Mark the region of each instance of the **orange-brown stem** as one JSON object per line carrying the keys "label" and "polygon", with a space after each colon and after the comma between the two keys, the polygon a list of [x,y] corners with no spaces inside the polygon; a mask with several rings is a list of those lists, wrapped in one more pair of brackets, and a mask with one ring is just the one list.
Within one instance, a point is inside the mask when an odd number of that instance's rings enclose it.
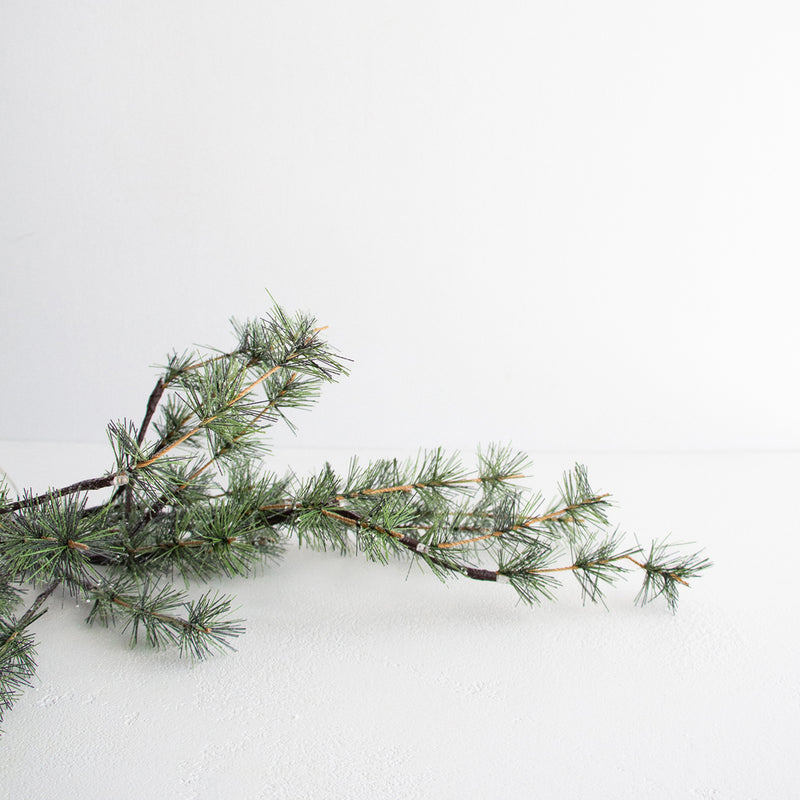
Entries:
{"label": "orange-brown stem", "polygon": [[567,518],[570,512],[582,507],[594,504],[598,502],[610,494],[606,493],[601,495],[598,495],[585,502],[571,505],[545,515],[529,518],[509,529],[492,531],[483,535],[455,542],[450,542],[440,543],[436,545],[438,548],[445,549],[461,546],[503,536],[517,531],[529,526],[556,519]]}
{"label": "orange-brown stem", "polygon": [[[217,414],[204,419],[196,426],[171,444],[163,448],[150,458],[135,465],[136,470],[148,466],[161,458],[168,452],[188,439],[217,419],[219,415]],[[235,403],[250,392],[278,370],[286,365],[276,365],[246,387],[231,400],[226,404],[225,408],[229,408]]]}
{"label": "orange-brown stem", "polygon": [[[291,383],[297,378],[297,373],[293,372],[282,389],[262,410],[250,423],[247,429],[237,436],[233,438],[232,444],[239,441],[249,430],[253,428],[258,421],[269,409],[273,407],[279,398],[285,394]],[[230,449],[230,445],[221,449],[209,460],[190,475],[185,483],[181,484],[177,489],[182,490],[189,486],[189,482],[198,476],[208,468],[222,455]]]}
{"label": "orange-brown stem", "polygon": [[341,495],[337,495],[335,499],[339,502],[344,500],[366,495],[377,495],[387,493],[400,492],[409,493],[416,489],[419,490],[427,488],[446,488],[451,486],[462,485],[470,483],[483,483],[490,480],[505,481],[524,478],[525,476],[521,474],[516,474],[493,479],[481,478],[469,478],[446,481],[439,481],[421,482],[376,488],[366,489]]}
{"label": "orange-brown stem", "polygon": [[[647,568],[645,564],[637,560],[626,554],[612,558],[595,561],[580,566],[575,564],[561,567],[541,568],[526,571],[530,574],[551,573],[563,571],[573,571],[590,566],[600,566],[624,559],[628,560],[643,570]],[[678,576],[671,573],[666,573],[670,577],[688,587],[688,582]]]}

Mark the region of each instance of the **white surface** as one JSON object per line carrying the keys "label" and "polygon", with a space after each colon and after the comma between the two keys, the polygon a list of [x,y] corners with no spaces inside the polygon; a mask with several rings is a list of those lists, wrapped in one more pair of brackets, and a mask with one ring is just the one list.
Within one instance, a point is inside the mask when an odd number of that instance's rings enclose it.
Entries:
{"label": "white surface", "polygon": [[[188,800],[224,797],[250,798],[568,798],[727,800],[789,800],[800,796],[800,780],[796,752],[800,731],[798,623],[800,615],[794,560],[800,529],[791,508],[800,466],[800,454],[722,455],[594,454],[585,457],[594,488],[614,492],[616,522],[645,541],[666,534],[703,545],[716,566],[683,593],[676,616],[657,604],[642,610],[633,606],[636,578],[609,593],[609,608],[583,607],[573,585],[565,583],[558,603],[531,609],[517,604],[511,588],[462,580],[444,584],[401,563],[384,566],[296,549],[262,576],[224,585],[238,596],[248,629],[236,653],[193,666],[169,653],[130,649],[117,632],[84,627],[85,609],[55,600],[37,627],[40,679],[7,716],[0,752],[3,791],[12,798],[80,797],[87,800],[165,797]],[[0,463],[21,484],[39,489],[104,471],[108,455],[99,447],[0,443]],[[535,455],[532,485],[550,492],[560,474],[581,453]],[[286,452],[280,460],[304,472],[333,455],[334,463],[346,462],[349,453]]]}
{"label": "white surface", "polygon": [[139,415],[156,375],[147,366],[195,342],[226,347],[229,316],[254,317],[265,308],[265,287],[285,306],[314,311],[338,349],[355,360],[352,377],[326,393],[320,408],[303,420],[297,444],[305,447],[459,446],[510,440],[527,449],[800,448],[796,358],[800,196],[799,5],[787,0],[678,0],[668,3],[578,0],[570,3],[450,0],[239,1],[42,2],[6,0],[0,5],[0,340],[2,344],[0,439],[103,441],[107,420]]}

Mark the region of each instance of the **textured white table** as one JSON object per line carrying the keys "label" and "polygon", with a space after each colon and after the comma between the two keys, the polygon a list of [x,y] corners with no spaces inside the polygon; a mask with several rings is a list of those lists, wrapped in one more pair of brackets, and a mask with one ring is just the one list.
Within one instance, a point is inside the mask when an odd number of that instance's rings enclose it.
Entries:
{"label": "textured white table", "polygon": [[[643,609],[633,606],[638,576],[608,593],[608,608],[582,605],[573,581],[565,583],[557,603],[531,609],[518,604],[511,587],[460,580],[446,584],[401,562],[385,566],[297,549],[258,577],[226,582],[224,590],[236,593],[248,628],[235,653],[192,666],[172,653],[128,648],[125,635],[83,625],[86,609],[56,595],[35,630],[39,642],[37,682],[6,716],[0,747],[0,790],[8,798],[225,798],[599,798],[786,799],[800,796],[797,748],[800,737],[800,598],[794,561],[800,542],[800,524],[794,509],[800,472],[800,454],[534,454],[533,486],[550,495],[562,470],[578,459],[587,464],[594,489],[613,492],[615,522],[644,541],[671,533],[676,541],[693,541],[705,547],[716,566],[682,595],[676,616],[657,603]],[[38,490],[100,473],[108,467],[106,447],[0,443],[0,464],[18,484]],[[345,465],[349,454],[294,451],[277,463],[304,471],[329,459]]]}

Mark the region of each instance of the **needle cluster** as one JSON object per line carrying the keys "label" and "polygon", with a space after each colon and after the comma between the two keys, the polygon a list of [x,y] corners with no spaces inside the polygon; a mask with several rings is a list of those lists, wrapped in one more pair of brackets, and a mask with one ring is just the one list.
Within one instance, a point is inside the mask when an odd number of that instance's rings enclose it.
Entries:
{"label": "needle cluster", "polygon": [[[461,577],[510,585],[526,604],[552,597],[562,577],[572,572],[586,600],[602,603],[605,589],[630,569],[643,573],[640,603],[662,596],[674,610],[679,588],[710,565],[700,554],[683,555],[662,541],[644,549],[626,544],[607,519],[609,497],[591,489],[585,468],[577,465],[565,474],[555,499],[548,503],[518,486],[528,467],[527,457],[508,448],[493,446],[479,452],[476,470],[467,470],[456,455],[433,449],[410,461],[378,460],[362,465],[355,458],[344,475],[327,464],[311,477],[279,476],[263,471],[264,431],[280,421],[292,426],[288,413],[313,403],[322,385],[346,374],[345,360],[330,348],[312,318],[275,307],[262,319],[234,325],[236,344],[230,351],[172,353],[150,396],[142,422],[114,421],[107,427],[114,462],[107,473],[38,495],[26,492],[14,499],[0,483],[0,718],[33,678],[35,668],[32,623],[46,611],[45,603],[55,589],[88,603],[90,624],[119,625],[133,643],[175,647],[196,660],[229,648],[244,629],[241,620],[231,617],[231,598],[210,590],[195,600],[174,584],[251,574],[258,564],[278,559],[290,540],[316,548],[361,554],[379,563],[404,556],[441,578]],[[14,615],[24,585],[41,591],[21,618]],[[89,505],[90,493],[104,489],[104,499]]]}

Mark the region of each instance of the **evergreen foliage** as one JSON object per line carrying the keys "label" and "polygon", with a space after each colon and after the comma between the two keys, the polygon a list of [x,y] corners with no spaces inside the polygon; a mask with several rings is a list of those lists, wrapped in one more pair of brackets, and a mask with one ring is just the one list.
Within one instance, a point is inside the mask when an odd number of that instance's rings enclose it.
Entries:
{"label": "evergreen foliage", "polygon": [[[241,620],[230,618],[231,598],[210,591],[193,601],[172,582],[249,575],[260,562],[278,559],[292,536],[308,547],[362,554],[383,563],[396,556],[408,556],[443,579],[457,576],[509,584],[526,604],[552,598],[563,573],[573,572],[587,601],[602,602],[604,589],[631,568],[643,571],[644,581],[638,599],[643,604],[660,595],[674,611],[679,587],[710,565],[700,554],[682,555],[662,542],[648,548],[626,546],[607,521],[608,495],[593,491],[583,465],[566,472],[554,502],[524,492],[518,485],[528,465],[526,457],[510,448],[493,446],[479,452],[476,472],[466,470],[457,456],[438,449],[421,453],[414,461],[378,460],[363,465],[353,458],[346,474],[337,474],[329,464],[308,478],[279,477],[261,470],[264,430],[281,421],[293,426],[286,413],[313,404],[323,384],[346,374],[345,361],[328,346],[311,316],[288,314],[276,305],[264,319],[234,324],[236,343],[231,352],[171,354],[149,399],[141,425],[123,419],[107,426],[114,464],[109,473],[35,496],[28,492],[13,500],[6,485],[0,482],[0,718],[34,677],[34,638],[28,627],[45,612],[44,603],[57,588],[90,604],[89,624],[120,625],[133,644],[179,647],[181,653],[197,659],[232,647],[232,641],[244,631]],[[24,585],[43,589],[21,618],[14,617]],[[89,507],[89,493],[106,488],[108,498]]]}

